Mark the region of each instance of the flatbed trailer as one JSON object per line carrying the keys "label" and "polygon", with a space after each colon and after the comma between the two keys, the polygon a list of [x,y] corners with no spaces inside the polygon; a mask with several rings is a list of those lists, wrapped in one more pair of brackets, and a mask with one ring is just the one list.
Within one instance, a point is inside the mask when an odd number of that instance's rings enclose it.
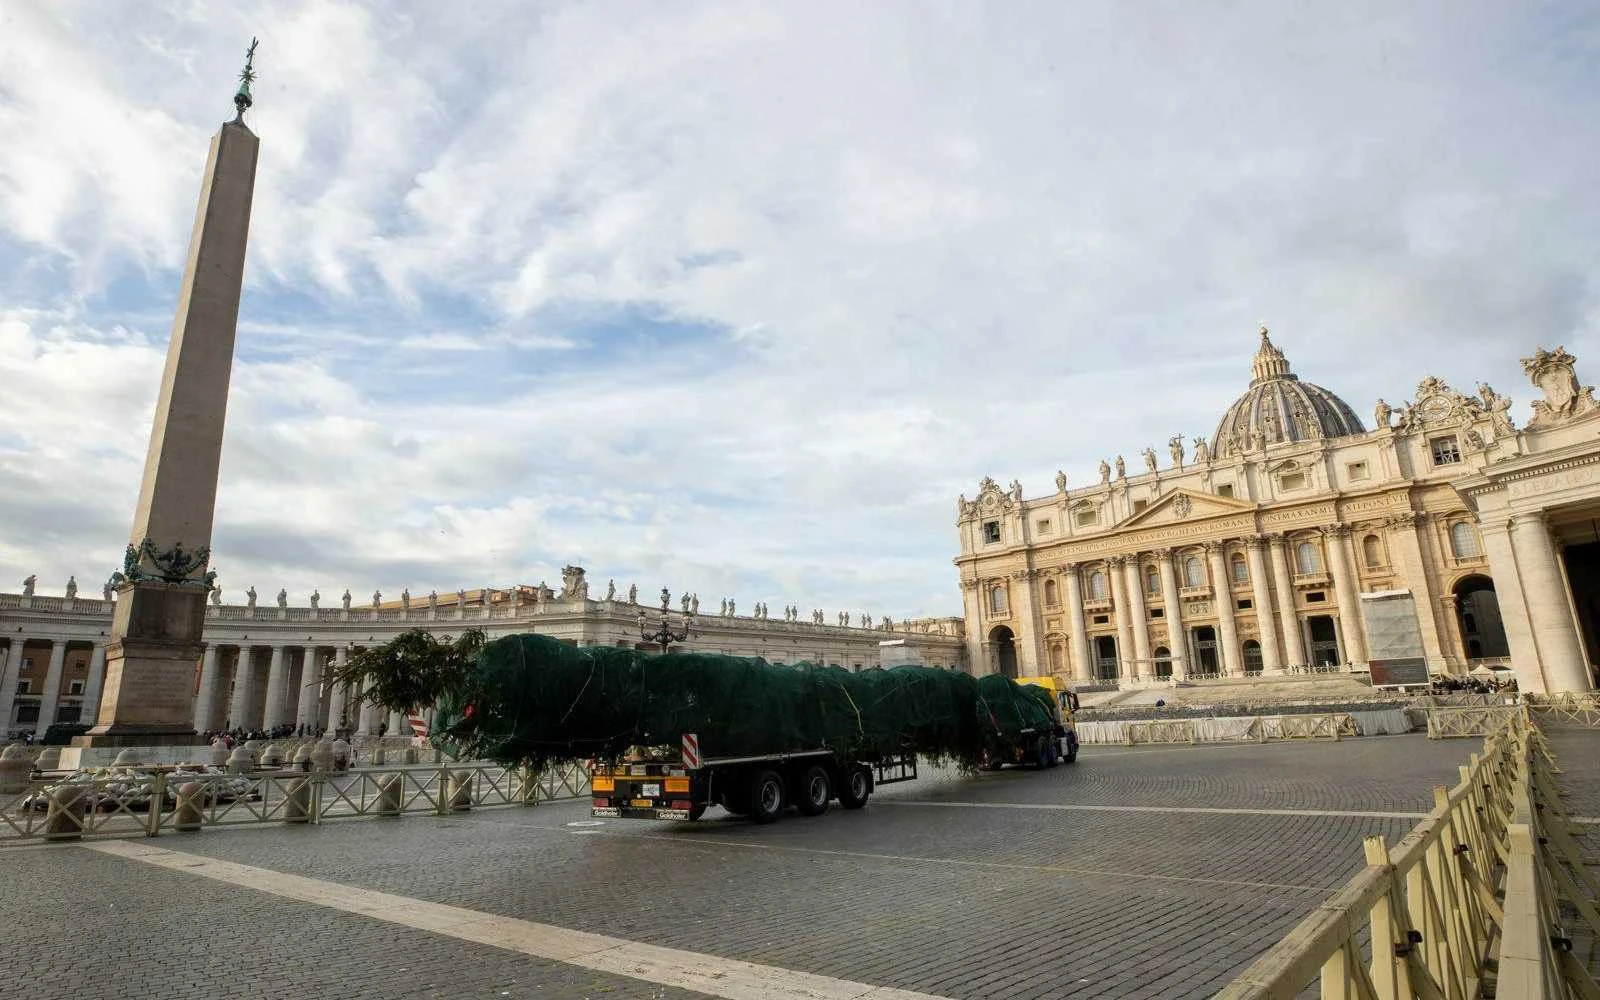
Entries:
{"label": "flatbed trailer", "polygon": [[821,815],[834,800],[847,809],[862,808],[876,787],[917,778],[917,760],[912,753],[870,761],[850,760],[827,748],[805,749],[774,754],[701,759],[695,734],[685,734],[682,749],[667,747],[636,748],[619,761],[596,761],[591,767],[592,813],[593,817],[695,821],[713,804],[759,823],[772,823],[791,805],[803,816]]}

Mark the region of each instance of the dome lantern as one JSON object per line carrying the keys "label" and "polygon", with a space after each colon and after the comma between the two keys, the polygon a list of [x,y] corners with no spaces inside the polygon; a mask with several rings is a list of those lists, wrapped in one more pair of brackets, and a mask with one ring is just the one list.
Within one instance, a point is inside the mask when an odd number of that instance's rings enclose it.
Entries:
{"label": "dome lantern", "polygon": [[1349,405],[1327,389],[1298,379],[1282,351],[1271,342],[1266,326],[1260,329],[1260,344],[1252,362],[1252,378],[1248,390],[1232,404],[1222,418],[1213,437],[1214,455],[1235,455],[1280,444],[1364,434],[1365,429]]}

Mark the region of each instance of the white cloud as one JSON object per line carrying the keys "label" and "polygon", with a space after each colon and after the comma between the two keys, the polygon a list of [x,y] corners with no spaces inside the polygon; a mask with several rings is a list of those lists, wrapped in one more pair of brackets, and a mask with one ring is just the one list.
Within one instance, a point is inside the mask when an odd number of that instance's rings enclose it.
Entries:
{"label": "white cloud", "polygon": [[127,528],[208,133],[226,113],[243,41],[261,36],[252,125],[263,140],[216,534],[225,587],[391,593],[556,577],[561,563],[582,558],[598,576],[754,600],[902,614],[955,612],[953,498],[987,473],[1043,493],[1058,466],[1083,483],[1099,458],[1210,430],[1246,380],[1256,321],[1267,320],[1302,375],[1342,394],[1363,414],[1374,397],[1403,398],[1426,373],[1528,395],[1515,358],[1561,341],[1591,364],[1600,327],[1596,274],[1594,15],[1519,5],[1299,8],[1250,3],[1223,13],[1106,4],[973,6],[558,3],[457,10],[306,1],[250,10],[182,4],[112,11],[88,4],[6,8],[0,38],[0,376],[13,417],[0,436],[0,470],[15,485],[0,509],[0,571],[54,578],[111,566]]}

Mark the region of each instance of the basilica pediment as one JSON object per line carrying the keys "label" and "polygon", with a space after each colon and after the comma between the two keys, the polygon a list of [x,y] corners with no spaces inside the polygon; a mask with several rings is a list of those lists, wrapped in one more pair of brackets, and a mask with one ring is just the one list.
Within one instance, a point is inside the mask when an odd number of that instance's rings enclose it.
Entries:
{"label": "basilica pediment", "polygon": [[1254,511],[1255,507],[1253,503],[1206,493],[1197,493],[1182,489],[1176,489],[1154,501],[1144,510],[1134,514],[1116,525],[1116,529],[1121,529],[1197,520]]}

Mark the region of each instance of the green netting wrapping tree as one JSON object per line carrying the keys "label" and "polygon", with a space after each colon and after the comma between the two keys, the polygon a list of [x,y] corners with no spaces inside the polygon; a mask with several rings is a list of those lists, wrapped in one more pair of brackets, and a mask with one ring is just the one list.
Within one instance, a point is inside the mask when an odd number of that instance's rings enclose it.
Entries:
{"label": "green netting wrapping tree", "polygon": [[[973,767],[1024,728],[1050,725],[1050,693],[994,676],[975,679],[964,673],[914,666],[858,672],[813,664],[773,665],[762,659],[703,653],[656,655],[614,647],[577,647],[542,635],[510,636],[482,645],[469,669],[423,668],[428,685],[391,679],[376,681],[376,689],[436,703],[435,741],[454,754],[541,766],[555,761],[619,756],[632,746],[676,745],[684,732],[697,733],[704,757],[754,756],[825,747],[862,761],[908,752]],[[402,635],[410,656],[367,656],[360,679],[372,679],[370,671],[415,665],[429,647]]]}

